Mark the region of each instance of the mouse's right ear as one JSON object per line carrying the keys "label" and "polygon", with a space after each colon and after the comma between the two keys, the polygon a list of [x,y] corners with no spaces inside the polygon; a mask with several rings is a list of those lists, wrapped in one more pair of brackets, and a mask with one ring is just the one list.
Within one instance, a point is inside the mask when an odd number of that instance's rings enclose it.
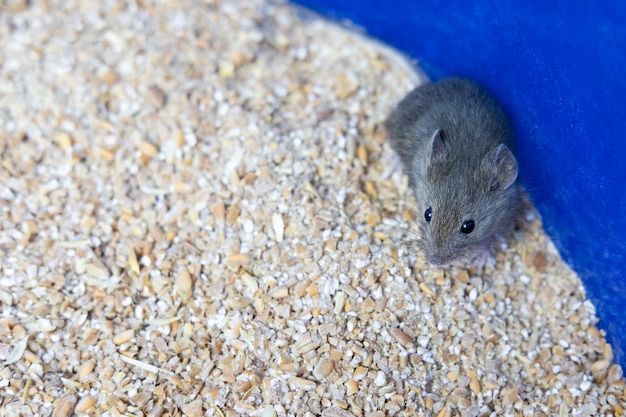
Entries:
{"label": "mouse's right ear", "polygon": [[482,162],[481,168],[486,178],[485,178],[489,191],[494,191],[499,189],[504,190],[510,187],[516,181],[518,174],[518,164],[516,158],[505,144],[501,143],[486,155]]}
{"label": "mouse's right ear", "polygon": [[433,135],[431,141],[431,147],[430,156],[428,162],[428,170],[436,170],[442,168],[448,160],[448,152],[446,144],[444,139],[444,135],[441,129],[437,129]]}

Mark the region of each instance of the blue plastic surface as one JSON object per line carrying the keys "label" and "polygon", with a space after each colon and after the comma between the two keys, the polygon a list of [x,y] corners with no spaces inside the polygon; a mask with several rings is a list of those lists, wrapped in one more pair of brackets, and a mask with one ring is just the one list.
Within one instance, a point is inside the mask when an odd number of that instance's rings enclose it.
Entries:
{"label": "blue plastic surface", "polygon": [[626,1],[521,2],[402,0],[384,3],[376,0],[298,0],[294,2],[336,19],[346,19],[365,29],[368,34],[384,41],[418,59],[420,65],[432,79],[450,75],[466,76],[479,80],[497,95],[511,116],[516,127],[521,176],[543,218],[545,227],[565,259],[580,276],[600,319],[600,327],[606,330],[617,361],[626,366],[626,323],[624,319],[626,304],[626,105]]}

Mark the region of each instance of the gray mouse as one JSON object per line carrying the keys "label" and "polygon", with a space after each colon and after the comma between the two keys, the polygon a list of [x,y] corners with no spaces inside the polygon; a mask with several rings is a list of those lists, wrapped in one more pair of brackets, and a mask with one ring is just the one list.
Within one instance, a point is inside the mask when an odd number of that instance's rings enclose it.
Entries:
{"label": "gray mouse", "polygon": [[427,261],[434,266],[444,266],[457,261],[469,260],[489,247],[495,237],[504,235],[513,230],[522,203],[523,189],[517,181],[518,164],[514,154],[514,137],[510,122],[495,98],[484,88],[471,80],[452,78],[416,87],[400,102],[385,122],[391,145],[402,161],[418,205],[417,232],[416,246],[423,252]]}

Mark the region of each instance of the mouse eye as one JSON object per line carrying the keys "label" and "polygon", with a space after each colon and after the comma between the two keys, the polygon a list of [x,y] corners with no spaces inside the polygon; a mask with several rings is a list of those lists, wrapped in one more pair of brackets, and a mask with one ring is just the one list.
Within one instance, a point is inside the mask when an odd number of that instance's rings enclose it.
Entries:
{"label": "mouse eye", "polygon": [[429,209],[428,207],[424,213],[424,217],[427,222],[430,222],[432,218],[432,209],[430,206]]}
{"label": "mouse eye", "polygon": [[475,222],[472,220],[468,220],[464,221],[461,228],[461,232],[465,234],[469,234],[473,231],[475,226]]}

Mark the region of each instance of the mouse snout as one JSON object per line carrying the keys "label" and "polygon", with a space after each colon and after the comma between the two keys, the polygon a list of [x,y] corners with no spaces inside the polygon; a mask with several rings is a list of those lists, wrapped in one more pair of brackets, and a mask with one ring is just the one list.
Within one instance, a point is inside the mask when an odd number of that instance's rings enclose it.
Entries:
{"label": "mouse snout", "polygon": [[425,250],[424,253],[426,259],[428,263],[434,266],[444,266],[448,265],[453,262],[457,259],[457,255],[448,247],[437,247],[433,246],[433,247]]}

